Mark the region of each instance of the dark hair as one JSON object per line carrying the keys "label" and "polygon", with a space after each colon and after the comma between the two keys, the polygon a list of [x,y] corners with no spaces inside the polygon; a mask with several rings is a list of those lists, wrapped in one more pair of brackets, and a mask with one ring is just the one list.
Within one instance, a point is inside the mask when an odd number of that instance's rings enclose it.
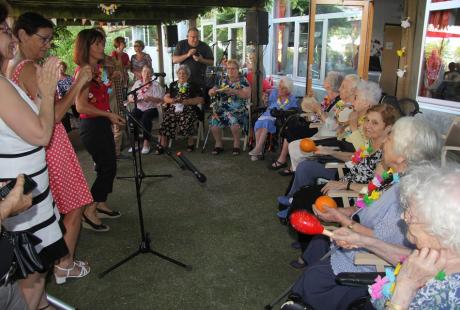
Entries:
{"label": "dark hair", "polygon": [[75,41],[74,50],[74,61],[77,65],[81,66],[89,63],[89,54],[90,46],[94,43],[98,41],[105,41],[105,37],[99,30],[93,29],[84,29],[78,33],[77,37]]}
{"label": "dark hair", "polygon": [[386,103],[382,103],[371,107],[367,112],[368,113],[372,112],[376,112],[380,114],[384,123],[385,123],[385,126],[392,126],[401,116],[400,112],[394,107],[390,104]]}
{"label": "dark hair", "polygon": [[141,47],[142,51],[145,47],[145,45],[143,41],[141,40],[136,40],[134,43],[135,46],[137,44]]}
{"label": "dark hair", "polygon": [[8,10],[7,6],[3,3],[0,3],[0,23],[3,23],[6,19],[8,15]]}
{"label": "dark hair", "polygon": [[[5,4],[1,3],[0,4],[0,23],[3,23],[6,19],[8,15],[8,8]],[[4,59],[3,55],[0,54],[0,66],[4,65],[3,64]]]}
{"label": "dark hair", "polygon": [[190,29],[189,27],[187,34],[191,32],[194,32],[199,33],[199,30],[195,27],[191,27]]}
{"label": "dark hair", "polygon": [[39,28],[49,28],[54,29],[54,24],[48,19],[39,14],[32,12],[26,12],[18,17],[14,25],[13,30],[14,35],[19,38],[18,34],[19,30],[23,29],[29,36],[37,33]]}
{"label": "dark hair", "polygon": [[123,43],[126,47],[126,41],[124,37],[118,36],[120,37],[116,37],[113,42],[113,46],[116,48],[117,48]]}
{"label": "dark hair", "polygon": [[64,61],[60,61],[60,65],[61,65],[64,71],[64,74],[66,72],[68,67],[66,63]]}

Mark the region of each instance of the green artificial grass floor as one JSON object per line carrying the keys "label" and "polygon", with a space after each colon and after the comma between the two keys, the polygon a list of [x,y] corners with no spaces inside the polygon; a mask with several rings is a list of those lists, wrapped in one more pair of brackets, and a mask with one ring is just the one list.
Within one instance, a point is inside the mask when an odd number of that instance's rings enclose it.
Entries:
{"label": "green artificial grass floor", "polygon": [[[193,266],[191,272],[151,254],[141,254],[101,279],[97,276],[107,268],[137,250],[140,242],[140,229],[134,182],[130,180],[115,180],[113,193],[109,197],[108,203],[114,209],[122,212],[122,217],[103,221],[111,227],[110,232],[100,233],[82,229],[76,256],[91,263],[91,273],[86,277],[57,286],[52,278],[47,285],[48,293],[81,310],[96,309],[261,309],[294,282],[300,272],[289,267],[289,261],[296,258],[299,252],[289,247],[292,241],[285,226],[281,226],[276,216],[277,207],[276,197],[283,194],[289,181],[289,177],[283,177],[266,168],[268,161],[251,162],[246,152],[238,156],[231,156],[231,144],[225,144],[226,151],[218,156],[210,155],[212,141],[204,154],[198,150],[186,155],[207,178],[207,182],[201,185],[188,170],[180,170],[174,161],[166,156],[149,155],[143,156],[143,167],[146,174],[172,174],[173,178],[147,178],[143,180],[141,190],[145,229],[150,234],[153,250]],[[77,133],[72,131],[71,136],[89,184],[95,177],[92,160],[79,142]],[[132,176],[132,161],[118,161],[118,176]],[[185,150],[185,141],[176,141],[172,148],[178,150]]]}

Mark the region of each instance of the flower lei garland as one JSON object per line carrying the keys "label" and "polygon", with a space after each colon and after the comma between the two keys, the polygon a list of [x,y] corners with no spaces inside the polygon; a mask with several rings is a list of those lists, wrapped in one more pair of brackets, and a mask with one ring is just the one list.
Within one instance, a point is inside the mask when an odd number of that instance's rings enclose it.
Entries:
{"label": "flower lei garland", "polygon": [[379,199],[381,195],[381,189],[388,184],[399,183],[399,174],[394,172],[391,168],[387,171],[384,171],[382,175],[376,175],[371,181],[368,186],[364,188],[364,192],[360,193],[360,194],[355,204],[356,207],[361,208],[369,207],[372,203]]}
{"label": "flower lei garland", "polygon": [[[380,275],[375,278],[375,283],[369,286],[369,293],[372,299],[373,300],[377,300],[383,298],[390,299],[395,290],[396,284],[396,278],[400,271],[403,263],[405,259],[405,257],[401,259],[401,261],[395,268],[389,267],[385,268],[385,276],[382,278]],[[445,280],[446,274],[444,270],[440,270],[436,275],[434,279],[440,281]]]}
{"label": "flower lei garland", "polygon": [[187,82],[182,84],[177,83],[177,86],[178,92],[176,97],[179,99],[184,99],[184,98],[187,94],[189,89],[189,85]]}
{"label": "flower lei garland", "polygon": [[374,151],[374,150],[370,144],[370,141],[367,141],[365,145],[360,147],[354,154],[351,159],[352,163],[356,165],[357,164],[363,159],[370,156]]}
{"label": "flower lei garland", "polygon": [[284,108],[288,105],[289,101],[289,98],[286,98],[283,103],[281,101],[279,96],[277,99],[277,104],[279,107],[279,108],[284,110]]}

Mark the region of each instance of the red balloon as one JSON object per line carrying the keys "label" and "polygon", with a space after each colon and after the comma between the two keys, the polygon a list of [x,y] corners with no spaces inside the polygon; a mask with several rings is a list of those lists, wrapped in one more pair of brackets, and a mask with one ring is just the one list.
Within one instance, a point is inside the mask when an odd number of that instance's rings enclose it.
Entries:
{"label": "red balloon", "polygon": [[300,210],[292,213],[290,217],[290,222],[294,229],[301,233],[306,234],[312,235],[321,234],[324,232],[324,228],[316,217],[304,210]]}

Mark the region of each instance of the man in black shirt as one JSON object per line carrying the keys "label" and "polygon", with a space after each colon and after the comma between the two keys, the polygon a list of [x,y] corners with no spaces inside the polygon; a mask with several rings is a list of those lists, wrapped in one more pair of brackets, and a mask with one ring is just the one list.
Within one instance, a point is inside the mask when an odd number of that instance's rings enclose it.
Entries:
{"label": "man in black shirt", "polygon": [[196,83],[199,87],[204,89],[206,88],[205,75],[207,66],[212,66],[214,62],[213,54],[211,48],[205,43],[199,40],[199,33],[197,28],[190,28],[187,35],[187,39],[178,42],[173,57],[173,63],[176,64],[178,63],[187,65],[191,71],[190,81]]}

